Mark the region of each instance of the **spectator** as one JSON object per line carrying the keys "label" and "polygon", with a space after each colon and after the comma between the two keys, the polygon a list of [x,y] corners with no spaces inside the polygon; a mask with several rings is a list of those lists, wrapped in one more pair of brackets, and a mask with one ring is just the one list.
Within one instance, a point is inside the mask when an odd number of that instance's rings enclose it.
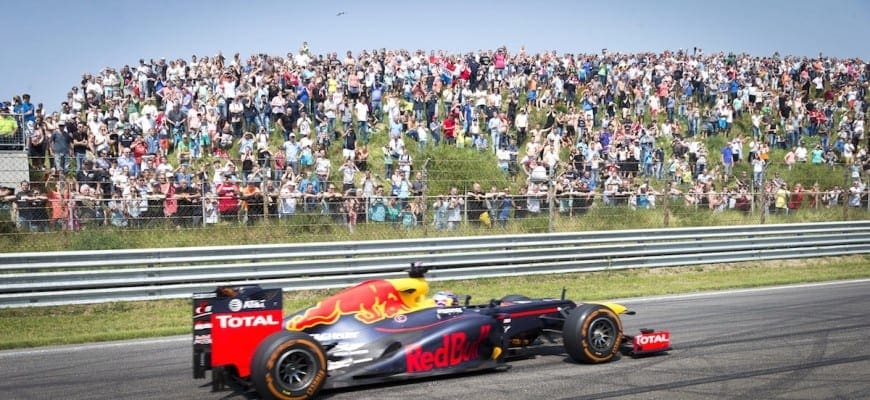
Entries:
{"label": "spectator", "polygon": [[722,164],[724,167],[724,174],[729,177],[732,175],[732,171],[734,160],[734,155],[733,150],[731,145],[726,143],[723,147],[721,151],[722,159]]}
{"label": "spectator", "polygon": [[433,204],[433,225],[434,229],[438,230],[442,230],[448,228],[448,211],[449,203],[444,195],[439,195],[436,200]]}
{"label": "spectator", "polygon": [[450,231],[456,229],[461,222],[465,204],[465,200],[464,197],[458,194],[458,190],[455,186],[450,189],[449,195],[446,200],[447,202],[447,227]]}
{"label": "spectator", "polygon": [[348,190],[355,189],[356,174],[360,171],[356,166],[351,158],[346,158],[344,163],[339,169],[339,171],[342,175],[342,192],[347,192]]}
{"label": "spectator", "polygon": [[0,103],[0,138],[7,142],[11,141],[13,137],[18,131],[19,125],[14,115],[7,113],[7,108],[5,103]]}
{"label": "spectator", "polygon": [[797,212],[801,207],[803,202],[804,196],[804,191],[802,186],[800,183],[796,183],[790,195],[787,206],[789,214],[793,214]]}
{"label": "spectator", "polygon": [[821,145],[816,145],[812,152],[811,153],[811,164],[816,165],[820,165],[823,163],[824,159],[824,152]]}
{"label": "spectator", "polygon": [[15,195],[15,207],[17,211],[18,219],[15,224],[21,229],[32,232],[39,232],[47,229],[48,217],[46,211],[47,197],[41,193],[38,189],[32,189],[29,181],[22,181],[20,184],[20,189]]}
{"label": "spectator", "polygon": [[849,207],[861,207],[861,198],[865,191],[865,185],[862,184],[860,180],[854,180],[852,185],[848,191],[848,203]]}
{"label": "spectator", "polygon": [[541,190],[537,184],[532,183],[529,186],[526,197],[526,210],[529,214],[536,215],[542,213],[542,199],[547,198],[547,192]]}
{"label": "spectator", "polygon": [[362,145],[357,147],[355,152],[354,161],[356,165],[359,170],[364,172],[369,171],[368,167],[368,163],[369,153],[367,145]]}
{"label": "spectator", "polygon": [[217,196],[218,210],[221,218],[234,219],[238,217],[239,207],[239,199],[240,191],[235,176],[228,172],[224,174],[223,179],[215,188],[215,195]]}
{"label": "spectator", "polygon": [[775,208],[777,213],[785,215],[788,214],[788,203],[790,194],[785,183],[783,183],[776,188],[775,189]]}
{"label": "spectator", "polygon": [[[84,167],[83,159],[96,157],[100,164],[103,146],[114,156],[113,142],[118,144],[118,167],[112,167],[112,183],[123,187],[125,171],[135,177],[150,168],[163,170],[159,161],[171,150],[180,164],[197,162],[196,143],[207,157],[207,139],[228,150],[237,127],[237,103],[242,104],[242,130],[265,126],[261,121],[267,105],[287,143],[293,130],[311,132],[316,124],[317,141],[309,134],[296,144],[296,166],[292,166],[293,150],[282,149],[293,176],[303,168],[316,172],[320,147],[328,147],[335,118],[344,124],[343,160],[352,156],[359,170],[365,170],[365,151],[350,136],[354,115],[372,134],[368,119],[383,112],[391,122],[391,133],[414,132],[421,146],[428,122],[433,142],[439,142],[441,130],[452,144],[465,133],[475,137],[475,118],[486,122],[501,169],[517,164],[516,146],[525,146],[524,169],[538,185],[537,191],[547,193],[542,184],[563,171],[560,147],[571,148],[571,162],[584,175],[580,180],[594,196],[602,162],[628,179],[635,173],[635,163],[642,163],[644,175],[660,177],[666,159],[672,179],[691,186],[695,174],[701,183],[716,175],[719,162],[704,158],[698,142],[675,140],[672,154],[653,152],[657,138],[718,130],[727,131],[747,108],[753,134],[748,161],[771,158],[770,147],[782,142],[794,147],[794,162],[837,163],[839,158],[859,160],[862,156],[863,112],[863,64],[848,60],[801,64],[798,59],[690,54],[646,57],[644,65],[631,62],[632,55],[585,56],[571,55],[496,55],[491,58],[506,65],[500,69],[489,66],[489,52],[467,60],[446,54],[428,56],[387,51],[383,56],[366,53],[319,62],[310,56],[252,57],[246,64],[237,57],[225,65],[223,56],[186,63],[182,60],[147,62],[119,74],[129,81],[130,94],[117,103],[113,98],[118,91],[129,90],[109,70],[96,76],[86,76],[81,87],[74,87],[56,120],[60,132],[85,137],[88,143],[83,154],[76,151],[77,171]],[[532,139],[526,142],[529,113],[516,99],[524,87],[535,91],[532,102],[548,112],[543,130],[533,130]],[[257,166],[267,172],[272,158],[278,167],[279,152],[264,163],[259,143],[268,144],[268,133],[260,131],[254,141],[256,153],[252,158],[243,153],[243,182]],[[739,136],[722,147],[721,166],[726,177],[741,158],[742,146]],[[829,105],[801,92],[802,86],[782,82],[783,75],[794,81],[799,76],[816,87],[830,87]],[[569,100],[576,88],[574,75],[584,84],[581,112],[568,103],[565,112],[550,106],[550,101]],[[70,151],[55,154],[52,126],[44,132],[58,171],[68,172]],[[669,123],[653,123],[647,127],[635,121],[649,116],[651,108],[666,111]],[[808,141],[819,135],[819,152],[808,153],[798,135],[806,128]],[[758,189],[764,184],[764,170],[770,162],[752,165]],[[631,188],[636,206],[642,199],[639,186],[626,182],[619,194]],[[142,140],[132,134],[133,129],[113,131],[116,121],[142,131]],[[827,139],[830,129],[835,129],[836,151],[828,152]],[[520,142],[511,140],[504,155],[503,139],[514,129]],[[509,90],[506,116],[501,103],[500,90]],[[572,196],[580,188],[572,183],[559,190]],[[326,180],[318,174],[319,182],[310,186],[316,195]],[[522,215],[525,197],[516,197],[517,214]],[[651,75],[630,86],[626,77]],[[703,203],[712,198],[703,188],[698,199]],[[92,187],[93,182],[85,183],[98,192],[111,193],[111,188]],[[544,174],[532,170],[532,159],[543,167]],[[384,161],[403,168],[398,156]],[[135,164],[123,155],[124,148],[130,148]],[[757,70],[794,70],[764,75]],[[17,102],[18,111],[25,109],[29,100]],[[668,65],[671,59],[679,60],[676,71]],[[689,126],[684,130],[678,123],[683,117]],[[728,163],[727,150],[730,144],[733,163]],[[146,154],[162,156],[150,163]],[[32,107],[38,120],[40,107]],[[396,62],[379,63],[378,57]],[[761,143],[763,129],[768,143]],[[725,188],[717,196],[728,196]]]}
{"label": "spectator", "polygon": [[791,171],[797,159],[796,154],[796,148],[792,147],[784,157],[784,161],[786,165],[788,170]]}
{"label": "spectator", "polygon": [[808,151],[804,145],[803,141],[800,141],[798,145],[794,150],[795,158],[796,162],[801,163],[807,163]]}
{"label": "spectator", "polygon": [[357,122],[357,130],[362,136],[363,144],[368,144],[370,139],[370,134],[368,124],[368,115],[369,111],[368,107],[365,103],[361,102],[356,102],[354,109],[355,114]]}
{"label": "spectator", "polygon": [[480,184],[476,182],[472,186],[472,190],[466,194],[467,198],[467,208],[468,220],[475,226],[486,225],[488,228],[491,224],[490,216],[487,214],[484,218],[484,214],[487,213],[487,209],[485,205],[486,197],[486,193],[483,192]]}
{"label": "spectator", "polygon": [[245,187],[241,189],[239,196],[241,203],[241,209],[245,211],[244,221],[249,225],[253,225],[257,221],[261,219],[264,213],[264,206],[265,200],[264,195],[260,187],[262,182],[258,176],[247,181]]}
{"label": "spectator", "polygon": [[752,162],[754,178],[753,181],[756,188],[762,187],[761,186],[766,165],[764,161],[759,158],[757,158]]}
{"label": "spectator", "polygon": [[178,180],[179,183],[177,188],[175,188],[174,196],[177,202],[177,209],[175,221],[176,226],[194,226],[198,225],[202,216],[201,195],[196,185],[191,185],[189,177]]}
{"label": "spectator", "polygon": [[283,219],[288,218],[296,214],[297,205],[302,195],[297,189],[296,183],[291,180],[283,184],[279,192],[279,197],[277,200],[277,211],[279,219]]}
{"label": "spectator", "polygon": [[843,194],[843,190],[836,184],[832,189],[826,192],[823,199],[825,203],[826,208],[834,207],[840,204],[841,198]]}

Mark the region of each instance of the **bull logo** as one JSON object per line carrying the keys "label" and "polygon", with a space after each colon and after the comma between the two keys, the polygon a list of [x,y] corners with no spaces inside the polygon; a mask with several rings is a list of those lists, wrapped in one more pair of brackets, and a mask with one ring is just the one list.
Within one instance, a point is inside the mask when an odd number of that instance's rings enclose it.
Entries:
{"label": "bull logo", "polygon": [[388,280],[370,280],[345,290],[320,302],[316,305],[293,317],[286,324],[286,329],[300,331],[319,325],[328,325],[334,323],[343,315],[353,314],[356,319],[364,323],[369,324],[422,308],[428,305],[424,298],[429,287],[424,280],[415,278],[403,278]]}

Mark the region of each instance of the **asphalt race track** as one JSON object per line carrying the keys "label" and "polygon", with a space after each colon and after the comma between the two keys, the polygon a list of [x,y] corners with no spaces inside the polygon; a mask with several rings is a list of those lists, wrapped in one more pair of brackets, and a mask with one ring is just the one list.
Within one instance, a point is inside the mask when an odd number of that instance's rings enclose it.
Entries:
{"label": "asphalt race track", "polygon": [[[580,365],[569,362],[556,345],[535,358],[514,362],[510,370],[322,393],[328,399],[522,399],[607,399],[616,398],[661,399],[781,398],[786,399],[870,398],[870,348],[867,344],[870,331],[870,280],[845,282],[624,301],[639,314],[623,318],[626,330],[631,333],[642,327],[669,328],[675,349],[667,355],[640,359],[623,358],[605,365]],[[246,399],[255,397],[229,391],[212,393],[206,380],[192,380],[189,336],[159,339],[0,352],[0,391],[3,399]]]}

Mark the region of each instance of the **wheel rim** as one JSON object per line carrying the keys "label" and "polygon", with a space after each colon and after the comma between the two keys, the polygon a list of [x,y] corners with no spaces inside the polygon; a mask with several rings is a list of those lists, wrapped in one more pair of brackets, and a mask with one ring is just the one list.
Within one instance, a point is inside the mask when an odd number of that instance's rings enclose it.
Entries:
{"label": "wheel rim", "polygon": [[307,350],[301,349],[291,349],[281,355],[276,363],[275,375],[278,382],[284,387],[291,391],[295,391],[306,388],[310,385],[317,373],[317,363],[313,354]]}
{"label": "wheel rim", "polygon": [[616,330],[613,322],[607,318],[598,318],[591,323],[587,335],[589,345],[592,351],[599,353],[606,353],[610,351],[614,343]]}

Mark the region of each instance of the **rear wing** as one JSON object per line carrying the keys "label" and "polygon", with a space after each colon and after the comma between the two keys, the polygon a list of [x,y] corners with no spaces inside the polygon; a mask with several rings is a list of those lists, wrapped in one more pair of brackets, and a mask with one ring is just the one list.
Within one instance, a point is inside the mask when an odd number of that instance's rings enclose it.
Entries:
{"label": "rear wing", "polygon": [[265,337],[280,330],[283,322],[281,289],[263,289],[256,285],[247,286],[220,287],[213,291],[194,293],[192,302],[193,338],[193,378],[198,379],[205,378],[205,371],[213,370],[213,379],[216,384],[222,384],[224,373],[233,371],[239,377],[247,377],[250,373],[250,361],[257,347]]}

